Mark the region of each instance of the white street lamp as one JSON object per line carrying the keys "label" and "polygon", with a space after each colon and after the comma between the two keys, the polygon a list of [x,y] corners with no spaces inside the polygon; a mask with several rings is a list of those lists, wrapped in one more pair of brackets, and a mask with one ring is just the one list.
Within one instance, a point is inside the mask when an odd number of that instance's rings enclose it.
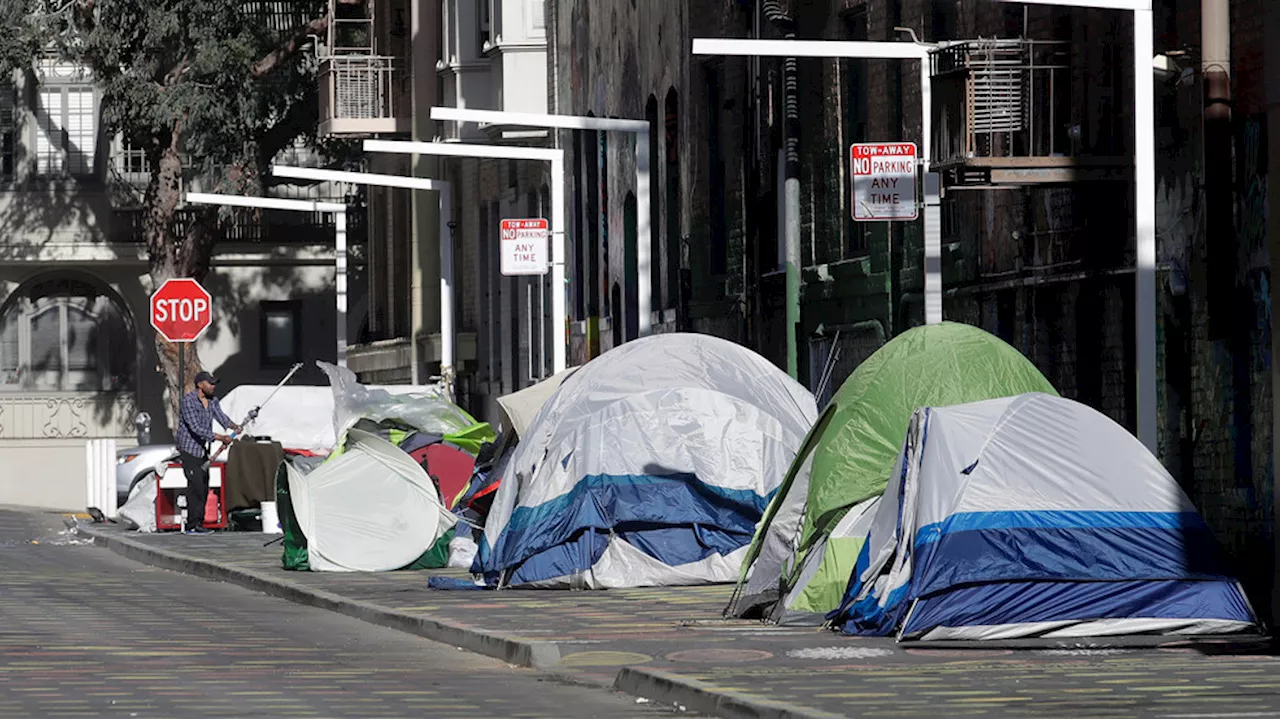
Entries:
{"label": "white street lamp", "polygon": [[558,149],[409,141],[365,140],[363,144],[364,151],[416,155],[541,161],[550,163],[553,214],[551,219],[552,273],[553,357],[553,373],[558,373],[566,369],[567,329],[565,319],[566,304],[564,267],[565,249],[565,229],[564,150]]}
{"label": "white street lamp", "polygon": [[[693,55],[705,55],[791,58],[796,57],[915,60],[919,63],[922,110],[922,145],[921,162],[924,172],[924,296],[926,325],[942,322],[941,238],[940,183],[937,176],[929,171],[931,155],[931,83],[929,56],[932,45],[905,42],[734,39],[697,38],[692,41]],[[787,322],[788,358],[795,358],[797,341],[795,328],[799,322],[799,218],[788,217],[786,222]],[[784,194],[792,197],[785,205],[790,208],[799,205],[799,187],[789,182]]]}
{"label": "white street lamp", "polygon": [[637,244],[636,251],[638,282],[637,295],[638,334],[643,337],[651,333],[652,300],[651,296],[652,276],[651,236],[654,230],[650,224],[651,190],[650,144],[652,140],[649,122],[641,120],[483,110],[447,107],[432,107],[431,119],[438,121],[469,122],[558,129],[629,133],[635,135],[635,145],[637,224]]}
{"label": "white street lamp", "polygon": [[[440,285],[441,351],[441,379],[448,397],[452,402],[456,360],[456,331],[454,323],[454,260],[449,228],[452,208],[450,185],[447,181],[416,177],[276,165],[271,168],[271,174],[276,177],[324,182],[338,182],[404,189],[434,191],[439,192],[440,213],[439,217],[441,277]],[[411,383],[417,386],[420,381],[420,363],[416,338],[411,338]]]}
{"label": "white street lamp", "polygon": [[343,204],[305,200],[239,196],[210,193],[186,193],[187,203],[318,213],[322,212],[332,212],[335,219],[335,262],[336,280],[335,285],[337,320],[336,334],[337,338],[337,365],[345,368],[347,363],[347,206]]}
{"label": "white street lamp", "polygon": [[1154,73],[1152,65],[1154,53],[1152,0],[995,0],[1006,2],[1131,11],[1133,15],[1135,140],[1134,147],[1136,264],[1135,269],[1137,421],[1137,436],[1150,452],[1157,452],[1156,301],[1156,186],[1155,163]]}

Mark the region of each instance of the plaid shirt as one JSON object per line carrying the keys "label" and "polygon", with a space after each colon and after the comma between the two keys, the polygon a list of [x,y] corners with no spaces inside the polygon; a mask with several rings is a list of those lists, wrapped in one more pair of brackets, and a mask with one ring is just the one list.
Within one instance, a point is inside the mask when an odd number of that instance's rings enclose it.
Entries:
{"label": "plaid shirt", "polygon": [[225,428],[231,428],[233,423],[222,410],[217,398],[210,398],[207,408],[201,400],[198,391],[192,391],[183,397],[180,404],[180,421],[176,437],[176,445],[180,451],[202,458],[209,456],[209,446],[214,440],[212,423],[215,418]]}

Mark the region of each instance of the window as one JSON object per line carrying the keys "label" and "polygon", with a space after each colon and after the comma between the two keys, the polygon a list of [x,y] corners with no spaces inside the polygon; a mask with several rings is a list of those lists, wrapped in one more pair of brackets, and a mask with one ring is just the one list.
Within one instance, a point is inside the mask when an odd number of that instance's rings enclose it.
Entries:
{"label": "window", "polygon": [[476,4],[478,16],[478,53],[482,53],[486,51],[486,45],[492,40],[491,25],[492,13],[491,0],[477,0]]}
{"label": "window", "polygon": [[15,177],[16,171],[17,106],[15,88],[11,85],[4,83],[0,83],[0,180],[11,180]]}
{"label": "window", "polygon": [[534,36],[539,36],[545,33],[546,24],[545,17],[545,6],[543,0],[528,0],[527,4],[532,32],[530,34]]}
{"label": "window", "polygon": [[262,363],[263,367],[286,366],[301,361],[301,307],[298,301],[277,301],[261,303],[261,347]]}
{"label": "window", "polygon": [[40,88],[37,112],[38,133],[36,147],[37,173],[43,177],[90,176],[94,171],[97,127],[96,118],[96,105],[93,88],[85,86],[44,85]]}
{"label": "window", "polygon": [[126,140],[121,139],[118,149],[112,153],[110,160],[111,172],[120,178],[128,181],[143,182],[148,181],[150,171],[145,151],[132,145]]}
{"label": "window", "polygon": [[137,349],[127,322],[115,303],[91,286],[79,280],[60,278],[39,282],[12,299],[0,319],[0,390],[87,391],[107,391],[123,389],[131,385]]}

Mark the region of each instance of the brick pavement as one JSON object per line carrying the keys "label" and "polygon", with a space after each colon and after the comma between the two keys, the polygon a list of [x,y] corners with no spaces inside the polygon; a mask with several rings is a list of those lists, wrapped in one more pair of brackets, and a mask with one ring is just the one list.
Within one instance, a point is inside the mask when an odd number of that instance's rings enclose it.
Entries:
{"label": "brick pavement", "polygon": [[[843,637],[822,629],[777,627],[719,618],[731,586],[594,591],[506,590],[499,592],[452,592],[427,589],[427,573],[340,574],[287,572],[280,568],[280,546],[263,547],[264,535],[231,533],[205,537],[146,535],[96,528],[104,536],[297,587],[395,610],[402,615],[554,648],[541,662],[531,661],[538,669],[577,681],[616,686],[637,694],[727,716],[1152,716],[1185,717],[1280,716],[1280,681],[1271,677],[1280,667],[1270,641],[1256,638],[1191,642],[1158,637],[1102,642],[1024,641],[998,645],[897,644],[888,639]],[[439,574],[465,576],[457,570],[440,570]]]}
{"label": "brick pavement", "polygon": [[0,512],[0,717],[466,717],[653,716],[672,712],[621,694],[551,681],[527,669],[512,668],[496,660],[322,610],[305,607],[228,584],[211,582],[131,562],[105,549],[63,533],[60,519]]}

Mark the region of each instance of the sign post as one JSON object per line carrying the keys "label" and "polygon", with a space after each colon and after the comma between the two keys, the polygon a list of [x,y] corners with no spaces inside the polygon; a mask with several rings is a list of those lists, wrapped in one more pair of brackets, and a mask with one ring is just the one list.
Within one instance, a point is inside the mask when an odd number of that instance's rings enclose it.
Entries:
{"label": "sign post", "polygon": [[503,219],[500,224],[501,252],[501,273],[507,276],[546,275],[549,266],[548,253],[549,225],[547,219]]}
{"label": "sign post", "polygon": [[916,143],[871,143],[850,145],[852,184],[852,218],[856,221],[913,221],[919,218],[918,197],[918,156]]}
{"label": "sign post", "polygon": [[185,346],[199,339],[212,323],[212,305],[211,296],[196,280],[188,278],[173,278],[165,281],[150,298],[150,321],[157,333],[167,341],[178,344],[179,350],[178,384],[179,400],[185,392]]}

